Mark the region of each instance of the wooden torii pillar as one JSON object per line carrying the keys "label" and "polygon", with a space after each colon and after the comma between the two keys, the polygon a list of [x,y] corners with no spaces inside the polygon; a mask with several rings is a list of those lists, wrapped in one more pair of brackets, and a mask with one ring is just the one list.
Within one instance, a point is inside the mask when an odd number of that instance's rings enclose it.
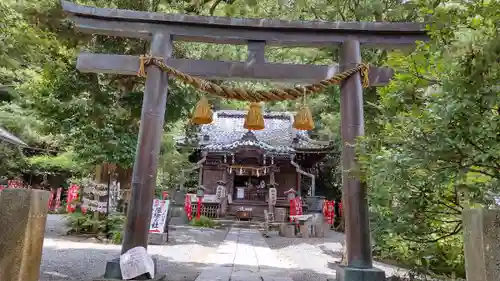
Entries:
{"label": "wooden torii pillar", "polygon": [[[163,57],[166,64],[188,74],[206,79],[226,79],[237,80],[246,79],[301,83],[312,83],[332,76],[361,62],[360,47],[364,46],[389,49],[413,47],[416,41],[428,40],[423,24],[412,23],[316,22],[258,19],[247,19],[182,15],[89,7],[61,1],[63,9],[75,23],[75,27],[82,32],[93,34],[146,39],[151,40],[150,55]],[[348,264],[342,273],[336,273],[340,280],[383,280],[385,273],[372,267],[372,258],[366,194],[366,187],[359,179],[347,173],[356,166],[354,143],[356,138],[364,134],[363,97],[360,75],[355,74],[341,83],[342,150],[344,211],[346,226]],[[132,196],[128,211],[122,253],[136,246],[147,247],[149,224],[156,178],[161,135],[163,128],[165,107],[167,100],[168,77],[155,66],[148,66],[140,128],[132,181]],[[320,47],[336,45],[340,46],[340,65],[310,65],[266,63],[264,51],[266,45],[290,47]],[[248,61],[215,61],[172,58],[172,44],[174,40],[224,44],[246,44],[248,48]],[[136,75],[139,65],[139,56],[81,53],[78,58],[77,67],[80,71],[129,75]],[[389,68],[370,67],[369,76],[371,86],[382,86],[389,82],[393,73]],[[110,264],[117,264],[115,260],[108,263],[106,277],[121,278],[113,275]]]}

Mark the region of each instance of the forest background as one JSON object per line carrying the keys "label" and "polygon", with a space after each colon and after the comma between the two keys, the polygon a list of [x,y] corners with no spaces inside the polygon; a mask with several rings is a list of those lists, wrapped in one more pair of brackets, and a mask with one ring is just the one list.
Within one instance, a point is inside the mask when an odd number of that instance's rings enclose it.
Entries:
{"label": "forest background", "polygon": [[[363,61],[375,65],[393,67],[397,73],[393,82],[385,87],[364,91],[365,135],[358,146],[360,164],[359,171],[368,185],[372,233],[375,257],[415,269],[441,275],[464,276],[464,265],[461,215],[463,208],[491,206],[500,189],[500,97],[499,92],[500,70],[499,1],[395,0],[184,0],[83,0],[78,3],[93,6],[202,15],[332,21],[365,21],[426,22],[431,39],[428,43],[418,42],[415,51],[390,51],[363,49]],[[115,163],[122,169],[130,169],[133,165],[144,82],[143,78],[80,73],[74,68],[78,50],[135,55],[144,54],[149,49],[146,41],[77,34],[62,13],[58,2],[53,0],[0,1],[0,125],[14,133],[28,143],[31,149],[20,149],[0,142],[0,177],[7,178],[28,174],[39,179],[48,175],[85,176],[92,172],[92,167],[101,163]],[[162,144],[158,185],[167,188],[179,184],[179,170],[188,165],[187,152],[176,148],[175,137],[194,132],[188,121],[190,113],[201,93],[172,79],[169,84],[165,132]],[[322,95],[316,95],[308,100],[316,123],[314,138],[334,141],[339,145],[320,166],[319,188],[330,198],[340,197],[340,166],[339,88],[331,87]],[[246,60],[246,46],[237,46],[175,42],[174,56],[181,58],[228,60]],[[310,64],[327,64],[338,61],[338,49],[333,47],[320,49],[298,48],[266,48],[267,60]],[[246,103],[210,98],[215,109],[246,109]],[[295,110],[297,105],[293,101],[266,104],[266,110]],[[251,88],[273,87],[264,83],[214,82]]]}

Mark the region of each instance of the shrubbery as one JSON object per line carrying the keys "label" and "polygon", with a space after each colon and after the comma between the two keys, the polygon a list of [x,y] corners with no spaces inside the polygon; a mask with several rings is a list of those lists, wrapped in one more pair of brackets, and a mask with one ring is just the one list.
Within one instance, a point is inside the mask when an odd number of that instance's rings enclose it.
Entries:
{"label": "shrubbery", "polygon": [[84,214],[79,210],[75,212],[67,215],[68,219],[68,225],[70,228],[69,232],[72,234],[94,234],[97,236],[104,236],[109,239],[116,244],[121,244],[123,236],[123,227],[125,219],[125,216],[118,214],[113,214],[100,219],[95,218],[93,213],[88,213]]}
{"label": "shrubbery", "polygon": [[200,216],[199,220],[195,218],[191,221],[191,225],[197,227],[215,228],[216,226],[216,222],[213,220],[205,216]]}

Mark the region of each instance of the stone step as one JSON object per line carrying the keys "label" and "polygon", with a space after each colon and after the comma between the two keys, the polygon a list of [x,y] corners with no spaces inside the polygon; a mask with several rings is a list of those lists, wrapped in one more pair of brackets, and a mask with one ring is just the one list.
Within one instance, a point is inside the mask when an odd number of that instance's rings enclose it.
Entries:
{"label": "stone step", "polygon": [[[217,222],[219,226],[224,227],[230,228],[233,227],[237,228],[250,229],[263,230],[264,228],[265,222],[261,220],[256,220],[254,219],[250,221],[239,221],[236,219],[216,219],[213,221]],[[269,224],[270,229],[278,229],[280,223],[276,222],[274,222]]]}
{"label": "stone step", "polygon": [[228,233],[225,240],[218,248],[216,252],[207,258],[207,263],[213,264],[201,272],[195,281],[293,281],[288,275],[291,268],[291,266],[278,259],[275,252],[271,250],[262,236],[258,231],[238,228],[232,228]]}

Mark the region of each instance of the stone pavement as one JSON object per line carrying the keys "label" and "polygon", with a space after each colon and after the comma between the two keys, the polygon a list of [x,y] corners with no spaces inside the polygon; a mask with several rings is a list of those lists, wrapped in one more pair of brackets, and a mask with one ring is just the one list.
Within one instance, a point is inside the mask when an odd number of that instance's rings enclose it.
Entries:
{"label": "stone pavement", "polygon": [[288,273],[291,268],[283,262],[279,261],[273,250],[270,249],[260,232],[253,229],[248,229],[232,228],[227,235],[223,243],[218,247],[217,252],[208,257],[206,263],[211,265],[199,275],[196,281],[292,281]]}

